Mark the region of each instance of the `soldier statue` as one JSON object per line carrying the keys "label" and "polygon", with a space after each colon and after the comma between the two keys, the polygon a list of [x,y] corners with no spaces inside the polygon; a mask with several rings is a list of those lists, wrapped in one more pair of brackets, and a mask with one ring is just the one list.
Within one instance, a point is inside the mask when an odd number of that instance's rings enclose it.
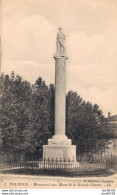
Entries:
{"label": "soldier statue", "polygon": [[62,31],[62,28],[59,28],[59,32],[57,34],[57,38],[56,42],[57,46],[57,53],[61,55],[64,55],[66,51],[65,44],[65,36]]}

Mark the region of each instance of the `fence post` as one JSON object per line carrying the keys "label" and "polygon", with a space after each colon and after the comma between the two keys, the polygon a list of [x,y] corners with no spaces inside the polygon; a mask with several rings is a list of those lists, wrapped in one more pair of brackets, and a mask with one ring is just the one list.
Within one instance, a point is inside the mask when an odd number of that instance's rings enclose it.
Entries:
{"label": "fence post", "polygon": [[64,165],[65,171],[67,171],[66,164],[67,166],[66,159],[67,158],[64,158]]}
{"label": "fence post", "polygon": [[106,171],[108,168],[108,158],[106,158]]}
{"label": "fence post", "polygon": [[44,171],[45,169],[45,157],[44,159]]}
{"label": "fence post", "polygon": [[20,161],[20,174],[21,172],[21,159]]}
{"label": "fence post", "polygon": [[32,171],[33,169],[33,156],[32,158]]}
{"label": "fence post", "polygon": [[60,171],[61,169],[61,157],[60,159]]}
{"label": "fence post", "polygon": [[53,157],[52,159],[52,171],[53,169]]}
{"label": "fence post", "polygon": [[56,159],[56,170],[57,168],[57,157]]}
{"label": "fence post", "polygon": [[70,158],[68,158],[68,167],[67,172],[69,175],[70,171],[70,167],[71,161],[70,163]]}
{"label": "fence post", "polygon": [[112,165],[113,159],[112,152],[111,154],[111,168],[112,170]]}
{"label": "fence post", "polygon": [[49,157],[48,160],[48,169],[49,167],[49,163],[50,165],[49,161]]}

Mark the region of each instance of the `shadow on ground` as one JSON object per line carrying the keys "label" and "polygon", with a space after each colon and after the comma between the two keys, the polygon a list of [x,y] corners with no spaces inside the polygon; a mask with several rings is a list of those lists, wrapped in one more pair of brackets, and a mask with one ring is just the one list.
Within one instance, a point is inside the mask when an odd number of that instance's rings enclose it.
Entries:
{"label": "shadow on ground", "polygon": [[41,169],[43,170],[26,169],[13,169],[11,170],[4,170],[0,172],[3,174],[9,174],[26,175],[31,175],[35,176],[33,175],[48,176],[54,176],[71,177],[82,177],[86,176],[86,177],[90,176],[97,177],[105,177],[113,175],[117,172],[113,170],[96,169],[94,170],[87,170],[76,172],[72,170],[69,170],[69,172],[67,172],[64,170],[55,170],[57,171],[51,170],[47,170]]}

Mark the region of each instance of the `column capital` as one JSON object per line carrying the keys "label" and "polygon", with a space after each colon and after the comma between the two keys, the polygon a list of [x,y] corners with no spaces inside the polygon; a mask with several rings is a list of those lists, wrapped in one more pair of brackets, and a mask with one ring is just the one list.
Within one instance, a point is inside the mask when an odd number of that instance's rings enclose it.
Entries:
{"label": "column capital", "polygon": [[68,56],[67,55],[63,55],[63,56],[59,54],[56,53],[53,57],[55,60],[58,59],[63,59],[67,60],[68,58]]}

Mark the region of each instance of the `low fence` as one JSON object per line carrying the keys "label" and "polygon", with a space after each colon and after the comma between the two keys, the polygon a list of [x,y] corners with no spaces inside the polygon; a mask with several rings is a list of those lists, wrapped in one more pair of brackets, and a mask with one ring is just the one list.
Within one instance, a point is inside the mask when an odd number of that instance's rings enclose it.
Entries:
{"label": "low fence", "polygon": [[69,161],[58,159],[55,160],[51,159],[33,159],[21,160],[10,158],[6,160],[6,157],[0,164],[0,172],[6,174],[6,173],[13,174],[17,174],[36,175],[45,175],[60,176],[64,176],[68,177],[68,176],[72,177],[79,176],[88,176],[93,175],[91,176],[101,175],[105,175],[107,174],[107,170],[115,168],[114,169],[116,170],[117,161],[117,157],[110,155],[112,156],[105,156],[100,158],[100,156],[96,156],[88,157],[81,156],[77,157],[77,161],[74,161],[74,159],[71,161],[67,160]]}

